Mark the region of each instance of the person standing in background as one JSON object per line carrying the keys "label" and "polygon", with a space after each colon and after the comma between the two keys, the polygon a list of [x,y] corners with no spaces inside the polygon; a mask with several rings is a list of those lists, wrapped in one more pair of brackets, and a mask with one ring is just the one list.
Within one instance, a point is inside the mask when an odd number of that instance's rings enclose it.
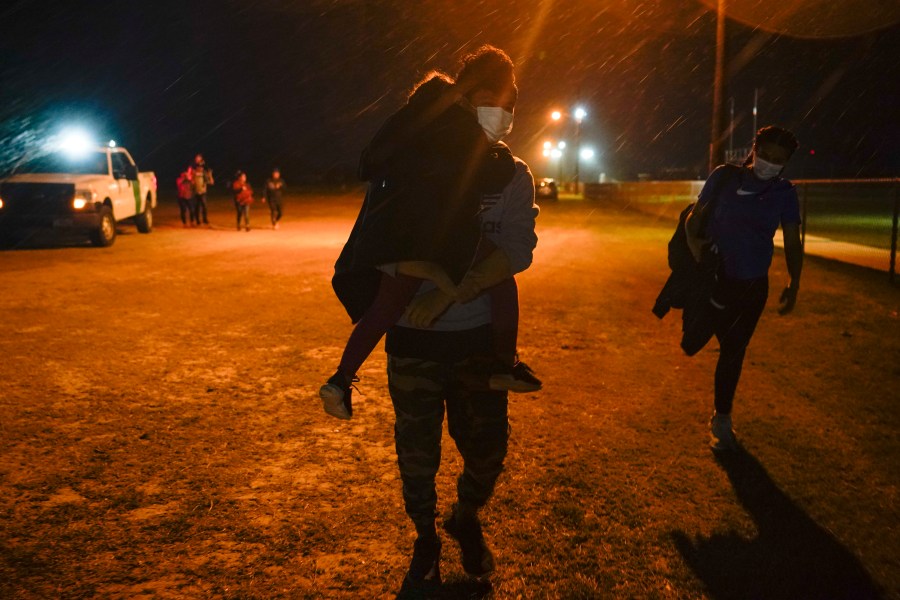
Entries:
{"label": "person standing in background", "polygon": [[192,203],[193,195],[192,179],[191,168],[189,167],[180,174],[176,182],[177,188],[177,194],[180,212],[180,217],[184,227],[189,227],[188,219],[190,219],[190,225],[194,225],[195,217]]}
{"label": "person standing in background", "polygon": [[234,203],[236,211],[237,221],[237,230],[241,231],[241,222],[243,218],[246,230],[250,232],[249,215],[250,205],[254,202],[252,189],[248,183],[246,173],[237,170],[232,187],[234,194]]}
{"label": "person standing in background", "polygon": [[268,203],[271,217],[272,227],[277,230],[279,227],[279,222],[282,217],[282,195],[285,183],[281,176],[279,167],[272,170],[272,176],[268,179],[266,183],[264,200]]}
{"label": "person standing in background", "polygon": [[214,185],[214,180],[212,171],[206,164],[202,154],[198,153],[195,157],[194,163],[191,168],[194,206],[194,210],[196,222],[199,226],[201,215],[203,224],[208,225],[207,195],[208,187]]}

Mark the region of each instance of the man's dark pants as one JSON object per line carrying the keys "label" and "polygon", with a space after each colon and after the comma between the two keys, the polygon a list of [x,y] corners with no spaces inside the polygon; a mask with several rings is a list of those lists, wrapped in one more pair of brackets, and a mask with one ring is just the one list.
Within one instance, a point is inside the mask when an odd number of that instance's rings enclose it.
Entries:
{"label": "man's dark pants", "polygon": [[194,194],[194,217],[198,225],[200,224],[202,215],[202,221],[204,224],[208,224],[207,206],[207,194]]}
{"label": "man's dark pants", "polygon": [[723,280],[717,293],[725,309],[713,311],[714,331],[721,347],[715,374],[715,409],[718,414],[731,414],[733,401],[740,376],[745,353],[765,306],[768,294],[768,277],[749,280]]}
{"label": "man's dark pants", "polygon": [[403,496],[407,512],[420,532],[433,529],[437,503],[435,477],[440,464],[443,417],[446,409],[449,431],[464,461],[464,468],[457,482],[458,501],[476,508],[484,505],[492,495],[496,481],[503,469],[509,435],[507,392],[474,389],[460,381],[459,375],[466,372],[471,361],[449,364],[411,358],[388,356],[389,388],[395,412],[395,441],[403,488]]}
{"label": "man's dark pants", "polygon": [[277,224],[281,220],[282,216],[282,212],[281,203],[280,199],[274,197],[270,197],[267,201],[268,205],[269,205],[271,221],[273,225]]}
{"label": "man's dark pants", "polygon": [[735,280],[720,276],[714,286],[700,293],[684,311],[684,331],[681,346],[689,356],[697,354],[715,334],[720,346],[720,352],[715,371],[715,413],[726,415],[731,413],[736,390],[741,373],[746,350],[765,307],[768,294],[768,277],[746,280]]}

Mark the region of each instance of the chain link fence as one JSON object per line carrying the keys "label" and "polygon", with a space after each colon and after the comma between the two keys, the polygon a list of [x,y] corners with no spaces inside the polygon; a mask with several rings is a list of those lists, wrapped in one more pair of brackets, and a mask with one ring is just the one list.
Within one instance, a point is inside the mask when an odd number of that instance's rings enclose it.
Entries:
{"label": "chain link fence", "polygon": [[[891,283],[897,280],[898,213],[900,215],[900,178],[870,179],[795,180],[803,218],[802,233],[805,253],[888,272]],[[585,185],[584,195],[587,200],[603,201],[625,208],[638,210],[660,220],[674,222],[687,204],[695,201],[703,185],[704,181],[652,181],[648,182],[628,182]],[[780,230],[776,237],[776,244],[781,245]]]}

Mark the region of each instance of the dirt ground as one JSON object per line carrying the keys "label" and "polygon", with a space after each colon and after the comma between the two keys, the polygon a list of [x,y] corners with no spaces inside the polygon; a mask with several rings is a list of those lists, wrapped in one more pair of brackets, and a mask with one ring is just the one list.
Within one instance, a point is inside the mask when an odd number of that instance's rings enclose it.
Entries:
{"label": "dirt ground", "polygon": [[[140,235],[127,223],[111,249],[41,242],[0,252],[0,598],[393,598],[399,593],[415,535],[402,510],[383,351],[377,350],[362,369],[354,420],[342,423],[323,414],[316,390],[334,369],[351,324],[329,288],[332,264],[352,224],[361,193],[290,196],[281,230],[263,228],[265,207],[253,208],[254,231],[235,232],[229,203],[213,201],[212,229],[182,229],[172,199],[164,199],[152,235]],[[672,224],[590,203],[565,202],[543,206],[534,268],[519,277],[523,309],[519,351],[545,381],[544,391],[511,398],[512,436],[507,468],[483,520],[499,565],[490,588],[465,579],[456,548],[445,538],[441,598],[900,598],[900,436],[900,293],[883,274],[811,258],[807,262],[797,311],[778,317],[774,303],[787,276],[779,252],[772,268],[770,302],[749,350],[735,408],[735,424],[746,451],[717,461],[706,444],[716,343],[691,360],[679,351],[680,316],[658,321],[649,310],[666,275],[665,248]],[[460,463],[447,436],[438,484],[442,511],[449,507]]]}

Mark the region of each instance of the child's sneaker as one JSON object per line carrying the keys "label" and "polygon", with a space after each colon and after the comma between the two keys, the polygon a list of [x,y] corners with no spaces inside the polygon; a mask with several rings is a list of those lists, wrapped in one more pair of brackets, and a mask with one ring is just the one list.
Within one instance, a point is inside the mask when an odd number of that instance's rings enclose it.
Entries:
{"label": "child's sneaker", "polygon": [[355,377],[348,379],[338,370],[328,381],[327,383],[320,388],[319,395],[323,402],[323,406],[326,413],[339,419],[348,420],[352,418],[352,404],[351,400],[352,390],[352,384],[359,380]]}
{"label": "child's sneaker", "polygon": [[524,393],[537,391],[542,388],[542,383],[535,375],[531,368],[523,362],[517,360],[514,365],[511,366],[498,362],[489,379],[489,385],[490,389],[500,391],[507,391],[517,393]]}

